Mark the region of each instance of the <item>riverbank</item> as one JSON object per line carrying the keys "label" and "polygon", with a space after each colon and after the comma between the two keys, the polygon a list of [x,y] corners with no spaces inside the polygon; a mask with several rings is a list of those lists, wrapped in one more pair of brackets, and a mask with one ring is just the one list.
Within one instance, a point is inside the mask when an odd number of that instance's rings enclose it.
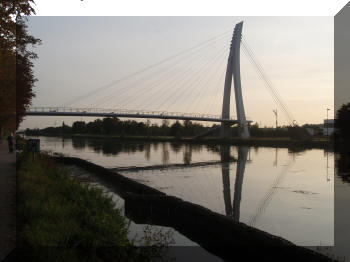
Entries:
{"label": "riverbank", "polygon": [[92,173],[113,187],[115,191],[125,200],[125,214],[134,221],[141,224],[150,223],[154,225],[165,226],[173,228],[191,240],[199,244],[213,254],[227,261],[231,261],[238,257],[243,256],[248,260],[273,261],[333,261],[331,259],[305,248],[299,247],[284,239],[239,222],[235,221],[230,217],[219,214],[199,205],[191,203],[169,195],[105,168],[82,159],[71,157],[57,157],[56,159],[65,164],[78,166],[87,170]]}
{"label": "riverbank", "polygon": [[[333,141],[326,138],[316,138],[312,140],[308,141],[293,140],[288,137],[278,137],[274,138],[260,137],[254,137],[247,139],[241,139],[237,137],[233,137],[228,139],[223,139],[216,137],[207,137],[198,139],[194,139],[189,137],[181,137],[159,136],[130,136],[108,135],[79,134],[78,134],[66,134],[62,137],[79,138],[106,139],[110,139],[132,141],[155,142],[179,142],[184,143],[207,144],[241,145],[253,146],[254,147],[259,146],[270,147],[293,148],[307,149],[310,148],[333,149],[334,145]],[[46,134],[40,134],[43,136],[53,136]],[[60,137],[59,135],[54,137]]]}
{"label": "riverbank", "polygon": [[130,258],[134,259],[136,254],[133,250],[132,244],[127,238],[128,227],[127,222],[120,209],[116,209],[111,198],[103,194],[102,190],[81,184],[69,177],[68,171],[51,158],[43,154],[37,155],[34,161],[29,154],[23,153],[18,157],[17,190],[17,215],[18,227],[17,260],[22,261],[80,261],[86,259],[93,259],[90,261],[130,261]]}
{"label": "riverbank", "polygon": [[9,153],[8,151],[7,142],[0,140],[0,222],[0,261],[1,261],[10,254],[11,251],[15,248],[16,244],[16,157],[14,153]]}

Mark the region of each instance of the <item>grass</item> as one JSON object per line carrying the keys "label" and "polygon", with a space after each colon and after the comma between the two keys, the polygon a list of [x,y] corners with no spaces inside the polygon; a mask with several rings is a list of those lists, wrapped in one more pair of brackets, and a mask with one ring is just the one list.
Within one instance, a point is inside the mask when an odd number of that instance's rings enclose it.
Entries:
{"label": "grass", "polygon": [[[19,245],[26,251],[26,256],[30,255],[33,261],[78,261],[87,256],[92,261],[139,261],[140,257],[136,258],[132,243],[127,238],[128,224],[120,209],[116,209],[111,198],[103,194],[102,190],[78,183],[70,178],[66,170],[55,163],[51,158],[41,153],[34,161],[28,153],[23,153],[18,157],[17,188],[17,208]],[[56,255],[59,250],[60,256]]]}

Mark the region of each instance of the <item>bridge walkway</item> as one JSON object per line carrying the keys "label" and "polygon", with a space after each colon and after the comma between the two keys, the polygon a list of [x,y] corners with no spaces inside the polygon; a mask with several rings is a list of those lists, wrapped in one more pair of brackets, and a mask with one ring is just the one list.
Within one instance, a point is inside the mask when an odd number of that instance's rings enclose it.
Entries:
{"label": "bridge walkway", "polygon": [[9,153],[8,151],[7,142],[0,140],[0,222],[0,261],[3,261],[11,252],[16,246],[16,158],[15,153]]}

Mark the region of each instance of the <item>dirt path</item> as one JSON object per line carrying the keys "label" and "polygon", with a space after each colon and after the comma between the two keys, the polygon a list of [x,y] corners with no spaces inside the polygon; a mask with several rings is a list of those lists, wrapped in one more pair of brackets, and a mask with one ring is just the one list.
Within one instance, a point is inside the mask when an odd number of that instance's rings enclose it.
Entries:
{"label": "dirt path", "polygon": [[8,153],[7,141],[0,141],[0,261],[4,260],[5,257],[15,248],[16,244],[16,164],[16,160],[15,153]]}

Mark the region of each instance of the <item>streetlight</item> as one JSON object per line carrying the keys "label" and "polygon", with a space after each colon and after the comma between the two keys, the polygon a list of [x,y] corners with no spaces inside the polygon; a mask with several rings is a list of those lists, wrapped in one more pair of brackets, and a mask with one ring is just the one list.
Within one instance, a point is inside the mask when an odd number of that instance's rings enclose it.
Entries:
{"label": "streetlight", "polygon": [[277,118],[278,116],[277,109],[272,111],[274,112],[273,113],[275,114],[276,120],[276,130],[278,126]]}
{"label": "streetlight", "polygon": [[326,127],[327,137],[329,137],[328,128],[328,123],[329,125],[328,120],[328,111],[331,109],[327,108],[327,114]]}

